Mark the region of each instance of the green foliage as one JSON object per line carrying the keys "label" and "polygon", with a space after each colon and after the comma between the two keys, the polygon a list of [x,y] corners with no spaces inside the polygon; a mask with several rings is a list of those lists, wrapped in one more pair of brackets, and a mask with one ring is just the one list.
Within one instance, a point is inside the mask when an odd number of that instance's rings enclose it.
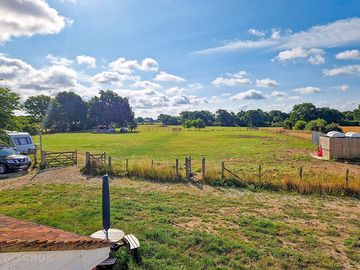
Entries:
{"label": "green foliage", "polygon": [[179,121],[177,117],[165,114],[161,114],[159,115],[157,120],[163,124],[164,125],[178,125],[179,123]]}
{"label": "green foliage", "polygon": [[194,120],[190,120],[190,119],[185,121],[183,125],[186,128],[192,128],[190,127],[199,128],[197,129],[205,128],[205,124],[203,120],[199,118]]}
{"label": "green foliage", "polygon": [[284,121],[283,126],[284,129],[290,129],[291,130],[292,129],[294,124],[293,123],[290,119],[288,119]]}
{"label": "green foliage", "polygon": [[0,146],[9,146],[9,136],[2,130],[0,130]]}
{"label": "green foliage", "polygon": [[34,117],[39,121],[42,121],[46,115],[51,101],[51,97],[49,96],[43,95],[39,95],[37,96],[31,96],[23,103],[26,112],[30,115]]}
{"label": "green foliage", "polygon": [[292,111],[290,113],[290,120],[295,123],[296,121],[301,120],[308,122],[309,121],[317,118],[317,110],[315,106],[311,103],[301,103],[303,104],[298,104],[294,106]]}
{"label": "green foliage", "polygon": [[129,125],[127,125],[131,132],[136,129],[137,129],[138,125],[138,123],[134,120],[131,121],[127,124]]}
{"label": "green foliage", "polygon": [[220,126],[236,126],[237,120],[236,116],[235,114],[231,112],[231,113],[223,109],[220,109],[216,111],[215,118],[215,123],[213,124]]}
{"label": "green foliage", "polygon": [[180,116],[181,122],[184,123],[188,120],[192,120],[201,119],[207,127],[208,126],[213,126],[215,121],[215,115],[209,111],[203,110],[199,111],[185,111],[181,112],[179,116]]}
{"label": "green foliage", "polygon": [[322,119],[318,118],[319,119],[309,121],[306,125],[305,128],[306,130],[315,131],[324,132],[327,125],[326,121]]}
{"label": "green foliage", "polygon": [[336,131],[343,132],[342,128],[337,124],[333,122],[333,123],[326,125],[325,129],[324,127],[324,132],[326,133],[332,131]]}
{"label": "green foliage", "polygon": [[12,123],[13,118],[13,114],[15,110],[20,109],[20,96],[9,89],[7,88],[1,88],[0,86],[0,127],[1,129],[5,129],[9,127]]}
{"label": "green foliage", "polygon": [[294,128],[296,130],[304,130],[307,123],[306,122],[302,120],[299,120],[295,123]]}

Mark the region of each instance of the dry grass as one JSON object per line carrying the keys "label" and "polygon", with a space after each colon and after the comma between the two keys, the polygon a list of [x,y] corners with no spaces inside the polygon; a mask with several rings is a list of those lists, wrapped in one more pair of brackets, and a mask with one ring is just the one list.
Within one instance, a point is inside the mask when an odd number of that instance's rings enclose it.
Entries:
{"label": "dry grass", "polygon": [[293,130],[289,130],[281,128],[262,128],[262,129],[273,133],[287,135],[287,136],[291,136],[297,138],[303,139],[310,140],[312,139],[312,135],[311,131]]}
{"label": "dry grass", "polygon": [[348,132],[360,132],[360,126],[343,126],[341,127],[345,133]]}

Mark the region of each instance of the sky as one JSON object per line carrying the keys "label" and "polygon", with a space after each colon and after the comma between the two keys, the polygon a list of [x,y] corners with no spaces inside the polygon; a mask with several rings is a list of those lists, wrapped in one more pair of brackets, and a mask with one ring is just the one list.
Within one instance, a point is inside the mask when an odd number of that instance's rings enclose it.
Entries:
{"label": "sky", "polygon": [[340,0],[264,1],[218,0],[151,0],[0,0],[0,86],[7,87],[20,94],[23,102],[29,96],[44,94],[54,96],[60,91],[73,91],[86,100],[98,94],[99,90],[109,89],[128,99],[137,116],[157,116],[160,112],[175,115],[182,111],[207,109],[213,112],[220,108],[236,112],[242,110],[254,109],[290,111],[294,104],[310,102],[320,107],[329,106],[343,111],[355,109],[360,103],[360,1]]}

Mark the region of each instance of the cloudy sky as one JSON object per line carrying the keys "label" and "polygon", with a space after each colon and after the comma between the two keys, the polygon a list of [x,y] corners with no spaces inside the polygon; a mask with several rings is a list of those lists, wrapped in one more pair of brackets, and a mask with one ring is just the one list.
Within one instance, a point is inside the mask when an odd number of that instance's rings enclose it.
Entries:
{"label": "cloudy sky", "polygon": [[0,80],[0,84],[12,89],[21,95],[23,100],[32,95],[47,94],[53,96],[60,91],[73,91],[88,99],[97,94],[100,89],[111,89],[128,98],[137,116],[155,116],[161,113],[176,114],[183,110],[207,109],[213,111],[219,108],[235,111],[260,108],[265,110],[278,109],[289,111],[294,104],[302,102],[312,102],[318,106],[328,106],[343,110],[354,109],[360,102],[360,1],[336,0],[270,1],[210,0],[149,0],[0,0]]}

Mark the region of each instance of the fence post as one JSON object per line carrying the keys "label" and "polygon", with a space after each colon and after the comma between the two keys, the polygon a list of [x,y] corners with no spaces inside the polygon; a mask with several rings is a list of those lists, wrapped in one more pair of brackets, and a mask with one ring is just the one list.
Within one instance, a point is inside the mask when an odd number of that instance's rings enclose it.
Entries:
{"label": "fence post", "polygon": [[151,163],[151,167],[155,166],[154,165],[154,160],[152,158]]}
{"label": "fence post", "polygon": [[349,169],[346,169],[346,174],[345,178],[346,182],[346,188],[348,188],[349,178]]}
{"label": "fence post", "polygon": [[106,164],[106,152],[103,153],[104,157],[103,164]]}
{"label": "fence post", "polygon": [[185,157],[185,163],[186,177],[187,179],[191,178],[188,176],[190,176],[189,171],[189,166],[188,157]]}
{"label": "fence post", "polygon": [[261,179],[261,173],[262,167],[260,164],[259,166],[258,175],[260,181]]}
{"label": "fence post", "polygon": [[176,178],[179,178],[179,161],[180,160],[176,159],[175,164],[175,170]]}
{"label": "fence post", "polygon": [[127,174],[128,172],[128,159],[126,159],[126,162],[125,167]]}
{"label": "fence post", "polygon": [[78,161],[77,156],[77,148],[75,151],[75,155],[74,160],[75,158],[74,162],[77,167],[78,162],[76,161]]}
{"label": "fence post", "polygon": [[303,178],[303,167],[301,166],[299,170],[299,176],[302,181]]}
{"label": "fence post", "polygon": [[190,155],[188,159],[189,167],[189,177],[191,177],[192,171],[192,165],[191,161],[191,157]]}
{"label": "fence post", "polygon": [[46,151],[41,151],[41,167],[43,170],[46,166]]}
{"label": "fence post", "polygon": [[90,166],[90,152],[88,151],[86,151],[86,157],[85,164],[86,166]]}
{"label": "fence post", "polygon": [[221,178],[224,179],[225,177],[225,168],[224,161],[222,161],[221,164]]}
{"label": "fence post", "polygon": [[202,179],[204,182],[206,175],[206,161],[204,157],[202,160]]}
{"label": "fence post", "polygon": [[112,159],[110,155],[108,158],[108,165],[111,169],[112,163]]}

